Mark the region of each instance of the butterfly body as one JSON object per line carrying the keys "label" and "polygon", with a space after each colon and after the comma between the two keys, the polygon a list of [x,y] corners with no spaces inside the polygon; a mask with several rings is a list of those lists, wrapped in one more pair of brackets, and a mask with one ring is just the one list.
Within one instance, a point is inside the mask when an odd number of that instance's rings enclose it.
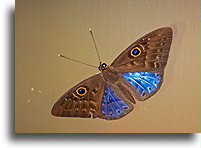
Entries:
{"label": "butterfly body", "polygon": [[146,100],[156,93],[160,88],[163,81],[164,70],[167,63],[167,60],[169,55],[169,51],[172,39],[172,29],[168,27],[164,27],[156,30],[144,36],[132,44],[125,50],[114,60],[110,66],[104,63],[100,63],[99,67],[100,73],[97,74],[83,81],[76,85],[65,93],[55,104],[52,109],[52,115],[62,117],[67,117],[100,118],[104,119],[109,120],[119,119],[131,112],[134,108],[135,100],[143,101]]}

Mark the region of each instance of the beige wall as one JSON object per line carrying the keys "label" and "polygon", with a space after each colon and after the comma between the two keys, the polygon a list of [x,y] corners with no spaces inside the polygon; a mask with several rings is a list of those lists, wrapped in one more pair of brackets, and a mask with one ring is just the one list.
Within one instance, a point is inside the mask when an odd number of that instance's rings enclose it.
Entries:
{"label": "beige wall", "polygon": [[[199,0],[123,0],[61,0],[57,1],[41,0],[20,0],[16,2],[16,89],[15,128],[16,132],[90,132],[140,132],[199,132],[199,33]],[[74,85],[84,79],[98,72],[98,70],[90,67],[85,66],[63,59],[57,57],[58,52],[78,60],[96,65],[98,65],[98,61],[88,29],[90,27],[93,29],[102,61],[109,64],[130,44],[143,35],[155,29],[166,26],[171,26],[174,31],[174,36],[169,58],[165,73],[164,82],[159,92],[146,102],[138,102],[135,106],[135,110],[125,117],[116,121],[107,121],[99,119],[59,118],[52,117],[50,113],[52,106],[59,97],[66,91]]]}

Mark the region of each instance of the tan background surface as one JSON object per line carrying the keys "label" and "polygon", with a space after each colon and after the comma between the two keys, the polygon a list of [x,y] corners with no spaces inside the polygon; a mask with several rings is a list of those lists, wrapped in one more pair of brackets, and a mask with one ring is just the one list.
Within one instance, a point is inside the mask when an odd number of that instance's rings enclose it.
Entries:
{"label": "tan background surface", "polygon": [[[15,127],[15,132],[76,132],[80,133],[85,132],[147,132],[199,132],[199,33],[199,0],[139,0],[61,0],[57,1],[41,0],[18,0],[16,3],[16,62]],[[58,52],[78,60],[96,65],[98,65],[98,61],[88,29],[90,27],[93,29],[102,61],[109,64],[130,44],[145,34],[155,29],[166,26],[171,26],[174,31],[174,37],[167,66],[165,72],[165,77],[163,85],[159,92],[146,102],[138,102],[135,106],[135,110],[125,117],[119,120],[113,121],[107,121],[99,119],[63,118],[58,118],[51,116],[50,112],[53,104],[67,90],[82,80],[98,72],[99,70],[56,57]]]}

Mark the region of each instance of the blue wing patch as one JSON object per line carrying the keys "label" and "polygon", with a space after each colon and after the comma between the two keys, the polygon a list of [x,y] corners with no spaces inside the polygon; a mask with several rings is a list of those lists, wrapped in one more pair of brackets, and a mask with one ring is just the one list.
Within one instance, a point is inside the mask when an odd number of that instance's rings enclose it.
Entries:
{"label": "blue wing patch", "polygon": [[157,88],[158,88],[160,81],[161,83],[161,78],[160,73],[144,72],[136,72],[130,73],[131,72],[127,73],[124,73],[122,74],[123,78],[124,78],[131,84],[136,88],[137,88],[138,93],[142,96],[144,97],[146,94],[150,94]]}
{"label": "blue wing patch", "polygon": [[125,113],[126,110],[129,109],[129,106],[120,98],[116,95],[115,91],[113,91],[110,87],[106,85],[104,94],[102,100],[101,107],[101,111],[103,115],[110,118],[114,118],[119,116],[124,113]]}

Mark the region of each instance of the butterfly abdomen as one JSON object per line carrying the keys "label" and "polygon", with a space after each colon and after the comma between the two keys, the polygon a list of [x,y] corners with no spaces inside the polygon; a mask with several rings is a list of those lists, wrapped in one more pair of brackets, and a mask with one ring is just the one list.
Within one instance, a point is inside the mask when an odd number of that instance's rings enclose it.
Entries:
{"label": "butterfly abdomen", "polygon": [[116,71],[110,67],[108,66],[109,67],[105,70],[101,72],[101,74],[103,78],[105,81],[106,82],[112,85],[116,85],[116,84],[118,81],[120,77]]}

